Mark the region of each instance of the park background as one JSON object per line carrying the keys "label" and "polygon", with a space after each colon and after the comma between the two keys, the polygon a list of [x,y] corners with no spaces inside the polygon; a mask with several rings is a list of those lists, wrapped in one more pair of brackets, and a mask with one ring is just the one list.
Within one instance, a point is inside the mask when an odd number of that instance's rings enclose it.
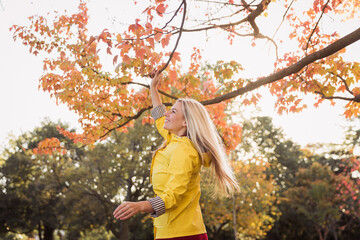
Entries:
{"label": "park background", "polygon": [[[340,159],[354,159],[351,151],[356,150],[357,138],[353,131],[358,129],[357,119],[348,120],[343,116],[345,102],[337,101],[335,107],[326,102],[318,108],[311,106],[301,112],[278,115],[274,106],[276,99],[268,94],[265,89],[259,89],[263,97],[255,107],[247,107],[234,121],[243,126],[243,140],[238,149],[247,167],[238,167],[240,176],[251,174],[254,182],[249,179],[248,195],[246,200],[241,201],[237,210],[247,216],[246,220],[238,219],[237,238],[270,238],[276,234],[307,239],[316,239],[326,231],[330,239],[356,236],[360,219],[342,213],[342,205],[338,202],[328,202],[333,196],[324,196],[325,208],[319,208],[320,214],[313,216],[308,208],[306,213],[298,210],[299,203],[280,202],[280,193],[295,194],[289,190],[300,190],[294,175],[302,168],[320,172],[331,182],[327,187],[321,179],[311,179],[322,183],[317,191],[332,192],[325,188],[334,185],[339,168]],[[128,174],[137,168],[122,169],[121,166],[128,163],[112,166],[114,159],[131,161],[132,154],[129,158],[119,157],[128,143],[133,141],[140,134],[129,131],[129,136],[113,136],[114,140],[99,143],[96,148],[72,153],[71,157],[64,159],[58,156],[40,158],[31,162],[31,168],[22,173],[19,162],[7,170],[8,176],[27,174],[36,176],[27,180],[37,186],[44,186],[37,189],[37,195],[32,199],[24,186],[17,185],[25,199],[19,199],[31,207],[38,206],[39,213],[26,215],[27,210],[19,211],[20,215],[10,214],[14,219],[10,220],[3,210],[2,231],[10,237],[9,230],[30,235],[41,232],[60,230],[73,234],[74,239],[79,237],[104,236],[108,238],[123,234],[125,227],[106,216],[104,209],[95,206],[89,211],[85,207],[97,202],[93,198],[98,199],[97,204],[110,209],[125,198],[118,196],[124,184],[115,184],[119,178],[129,178]],[[80,128],[77,115],[62,104],[57,105],[49,95],[38,89],[39,78],[43,73],[42,63],[44,55],[35,56],[28,53],[28,48],[18,41],[14,42],[9,28],[14,24],[27,24],[27,17],[33,15],[45,15],[49,12],[57,11],[61,13],[66,9],[71,13],[75,12],[79,3],[75,1],[2,1],[0,7],[1,52],[0,67],[2,73],[0,99],[2,112],[0,137],[3,156],[1,166],[9,167],[5,163],[19,154],[25,158],[34,159],[26,153],[13,153],[22,150],[15,147],[20,143],[28,146],[51,134],[60,137],[55,128],[59,121],[71,128]],[[254,78],[269,74],[273,71],[274,51],[272,46],[264,40],[259,40],[253,48],[249,39],[237,39],[232,46],[221,46],[218,42],[225,42],[214,33],[195,37],[203,49],[203,58],[214,64],[218,59],[239,61],[245,69],[245,77]],[[105,27],[114,32],[120,32],[134,21],[134,17],[139,14],[138,9],[132,7],[132,1],[89,1],[89,31],[93,34],[99,34]],[[234,229],[232,225],[233,203],[228,200],[216,217],[208,219],[210,236],[214,239],[234,238]],[[71,215],[72,209],[69,213],[69,217],[47,216],[48,211],[55,211],[44,206],[63,204],[61,211],[69,211],[62,198],[70,205],[80,198],[84,201],[76,215],[83,214],[82,219]],[[343,36],[358,26],[358,17],[348,21],[346,25],[340,25],[340,19],[324,19],[323,28],[333,28]],[[140,216],[129,223],[127,237],[135,240],[133,234],[139,230],[136,222],[143,223],[144,233],[151,233],[151,221],[145,216]],[[183,56],[190,55],[191,48],[187,47],[194,41],[194,37],[184,35],[178,50]],[[355,62],[360,54],[359,43],[355,43],[347,48],[346,59]],[[118,172],[107,179],[114,186],[102,186],[96,179],[101,171]],[[136,155],[148,154],[148,150],[154,150],[157,145],[147,142],[148,146],[136,150]],[[137,200],[151,196],[151,192],[145,192],[141,195],[128,197]],[[310,230],[304,230],[314,225],[309,218],[320,224],[320,235],[315,226]],[[95,174],[89,170],[101,160],[101,164],[96,166],[102,170]],[[41,164],[51,166],[58,161],[64,161],[51,171]],[[86,159],[81,164],[67,160],[75,157]],[[273,25],[272,21],[264,19],[262,23],[265,27]],[[141,173],[146,186],[146,166]],[[69,185],[78,190],[77,195],[73,192],[69,193]],[[156,136],[152,127],[148,126],[143,131],[149,131]],[[207,207],[211,207],[211,199],[203,199],[204,203],[208,201]],[[351,197],[359,194],[359,189],[354,186],[355,191]],[[284,212],[291,205],[294,212]],[[255,207],[256,203],[249,201],[265,202]],[[298,163],[288,167],[289,161]],[[264,191],[252,192],[256,187]],[[64,174],[56,177],[55,171]],[[267,143],[258,139],[270,139]],[[271,229],[273,235],[265,235]],[[280,185],[287,181],[286,188]],[[2,185],[6,182],[2,174]],[[86,189],[93,191],[93,197]],[[111,60],[107,67],[112,68]],[[100,217],[98,210],[104,212]],[[204,182],[204,191],[208,190]],[[121,141],[122,147],[116,146]],[[106,152],[113,152],[106,157]],[[309,182],[308,187],[315,187]],[[352,162],[348,168],[354,167]],[[50,190],[45,186],[53,186]],[[321,164],[312,166],[316,162]],[[47,133],[44,129],[50,129]]]}

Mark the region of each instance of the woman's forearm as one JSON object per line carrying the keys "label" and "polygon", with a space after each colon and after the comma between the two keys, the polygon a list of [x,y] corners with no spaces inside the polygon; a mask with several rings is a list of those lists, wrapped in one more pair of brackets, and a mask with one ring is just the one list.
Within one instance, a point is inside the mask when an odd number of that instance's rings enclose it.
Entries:
{"label": "woman's forearm", "polygon": [[153,108],[154,108],[162,104],[162,103],[159,92],[158,91],[156,86],[152,86],[150,87],[151,95],[152,102]]}
{"label": "woman's forearm", "polygon": [[150,89],[152,101],[153,107],[154,108],[162,104],[162,102],[159,93],[157,89],[162,79],[162,76],[160,72],[159,71],[155,72],[155,73],[150,85]]}

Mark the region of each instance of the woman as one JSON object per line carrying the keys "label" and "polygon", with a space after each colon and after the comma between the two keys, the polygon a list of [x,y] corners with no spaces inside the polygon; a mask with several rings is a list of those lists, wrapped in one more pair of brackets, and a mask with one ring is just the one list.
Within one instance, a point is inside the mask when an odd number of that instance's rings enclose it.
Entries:
{"label": "woman", "polygon": [[162,103],[157,88],[162,75],[156,72],[150,87],[153,106],[152,114],[158,131],[165,140],[164,145],[153,155],[150,177],[153,185],[153,189],[157,196],[146,201],[136,202],[126,202],[118,206],[114,213],[114,217],[121,220],[127,219],[140,212],[150,213],[154,217],[155,239],[177,239],[200,240],[207,239],[206,231],[203,220],[199,203],[200,195],[200,172],[201,166],[212,166],[212,171],[216,181],[217,189],[225,193],[232,193],[238,186],[231,168],[228,163],[219,135],[204,106],[195,100],[189,99],[178,99],[169,112]]}

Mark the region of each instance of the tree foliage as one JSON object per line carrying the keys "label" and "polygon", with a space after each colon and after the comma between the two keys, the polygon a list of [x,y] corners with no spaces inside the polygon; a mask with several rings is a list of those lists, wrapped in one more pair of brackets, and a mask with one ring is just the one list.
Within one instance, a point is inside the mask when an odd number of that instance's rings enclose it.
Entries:
{"label": "tree foliage", "polygon": [[[257,103],[261,97],[258,93],[251,92],[262,86],[268,87],[270,93],[278,97],[276,104],[279,113],[300,111],[307,106],[302,103],[302,94],[314,94],[316,107],[326,99],[340,99],[348,101],[344,115],[348,117],[357,116],[360,110],[360,92],[358,87],[360,67],[358,62],[348,62],[343,58],[344,48],[360,39],[360,29],[356,29],[348,35],[340,36],[336,31],[320,27],[326,16],[336,19],[344,19],[344,26],[347,19],[357,18],[360,4],[357,0],[344,1],[336,0],[315,0],[307,2],[286,0],[282,1],[259,0],[253,1],[185,1],[149,0],[140,4],[135,0],[133,4],[143,9],[142,14],[134,17],[134,23],[129,25],[123,32],[110,32],[104,25],[104,30],[92,36],[88,28],[88,9],[85,1],[80,1],[78,12],[72,14],[56,15],[54,19],[41,16],[31,16],[29,26],[14,25],[11,29],[15,39],[21,40],[23,44],[29,47],[30,52],[36,55],[41,52],[50,53],[49,58],[44,60],[44,73],[40,80],[40,88],[48,93],[60,103],[65,103],[69,108],[77,113],[83,129],[84,134],[63,133],[75,140],[86,144],[104,138],[113,130],[125,131],[132,121],[151,108],[148,85],[145,79],[155,70],[166,71],[166,76],[160,90],[166,105],[171,105],[177,98],[189,96],[198,100],[207,106],[215,122],[222,123],[224,141],[231,139],[230,133],[237,131],[239,127],[235,125],[228,126],[222,110],[236,97],[242,95],[241,101],[244,105]],[[194,42],[189,48],[194,50],[190,57],[177,51],[183,35],[205,33],[213,31],[228,38],[221,45],[231,45],[236,38],[250,37],[254,47],[257,41],[264,39],[271,42],[277,51],[277,57],[274,63],[274,73],[267,76],[251,80],[241,78],[238,74],[243,70],[240,63],[233,61],[218,61],[216,70],[199,72],[200,65],[203,61],[199,46]],[[267,27],[261,22],[278,20],[282,15],[282,20],[280,26],[272,26],[275,37],[269,37],[262,33]],[[53,138],[42,144],[43,149],[47,146],[55,149],[61,144]],[[111,56],[114,66],[112,71],[101,58],[105,55]],[[278,29],[286,23],[287,27],[282,36],[276,35]],[[191,62],[186,70],[180,67],[183,60]],[[289,38],[295,47],[288,49]],[[200,81],[201,76],[205,76],[206,81]]]}
{"label": "tree foliage", "polygon": [[[109,232],[118,239],[152,239],[152,222],[147,214],[141,214],[130,220],[119,222],[113,218],[112,213],[116,206],[123,201],[139,201],[144,200],[152,196],[149,174],[150,170],[151,153],[159,144],[155,128],[148,124],[144,125],[139,121],[135,123],[136,128],[129,129],[128,133],[115,133],[107,142],[97,145],[93,148],[76,148],[69,150],[66,154],[55,152],[49,155],[34,154],[31,150],[37,146],[39,142],[46,138],[59,137],[62,142],[72,143],[66,149],[70,149],[75,146],[70,139],[63,137],[58,131],[55,123],[46,122],[40,127],[13,140],[13,145],[3,153],[4,157],[0,164],[1,188],[0,214],[1,234],[11,232],[28,234],[32,236],[36,231],[40,239],[48,240],[53,239],[55,229],[65,230],[67,239],[79,239],[84,237],[97,229]],[[71,132],[66,125],[60,124],[62,128]]]}

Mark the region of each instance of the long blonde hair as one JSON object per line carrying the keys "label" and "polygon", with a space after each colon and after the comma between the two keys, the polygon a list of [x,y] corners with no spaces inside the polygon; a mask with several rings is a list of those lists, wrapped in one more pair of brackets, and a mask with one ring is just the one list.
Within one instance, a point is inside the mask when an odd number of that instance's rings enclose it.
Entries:
{"label": "long blonde hair", "polygon": [[[216,184],[215,194],[219,193],[219,189],[222,193],[231,194],[235,192],[233,191],[240,189],[232,169],[227,159],[224,146],[216,128],[204,106],[196,100],[186,98],[176,100],[181,103],[187,127],[187,135],[192,142],[199,153],[209,153],[211,157],[211,169],[213,180]],[[202,162],[202,154],[200,154]]]}

